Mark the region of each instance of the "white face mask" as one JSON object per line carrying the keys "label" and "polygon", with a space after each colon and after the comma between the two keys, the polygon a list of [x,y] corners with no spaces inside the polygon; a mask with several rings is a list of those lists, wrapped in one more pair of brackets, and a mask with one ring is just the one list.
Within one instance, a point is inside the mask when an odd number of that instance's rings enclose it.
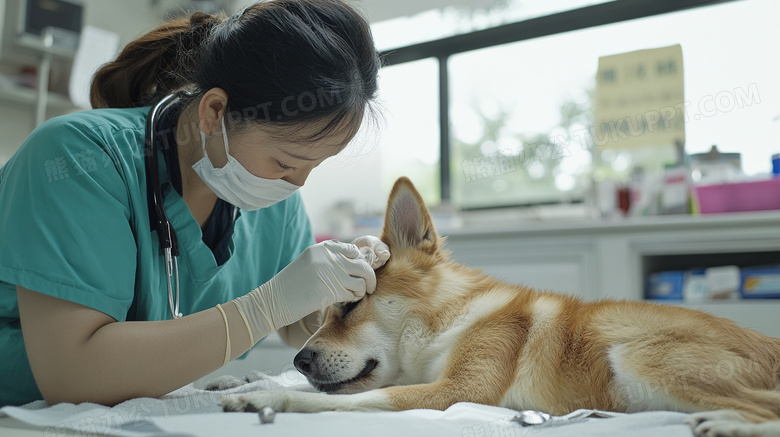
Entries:
{"label": "white face mask", "polygon": [[281,179],[266,179],[254,175],[244,168],[229,152],[228,140],[225,128],[225,122],[223,117],[222,122],[222,133],[228,162],[223,168],[215,168],[208,157],[206,150],[206,134],[200,131],[204,157],[192,167],[204,182],[219,198],[244,210],[250,211],[268,207],[289,197],[300,187]]}

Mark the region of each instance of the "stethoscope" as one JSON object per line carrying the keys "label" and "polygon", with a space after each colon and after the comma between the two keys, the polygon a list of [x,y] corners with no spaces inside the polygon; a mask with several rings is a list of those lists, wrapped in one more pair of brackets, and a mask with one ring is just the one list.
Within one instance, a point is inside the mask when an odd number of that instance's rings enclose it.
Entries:
{"label": "stethoscope", "polygon": [[[179,255],[179,248],[177,236],[164,210],[164,199],[159,174],[157,151],[155,144],[156,125],[162,113],[176,98],[176,93],[165,97],[152,107],[147,117],[146,127],[145,156],[145,165],[147,192],[149,208],[150,226],[157,231],[160,247],[164,260],[167,282],[168,301],[172,318],[177,319],[183,316],[179,311],[179,275],[177,259]],[[175,298],[174,295],[174,283],[175,285]]]}

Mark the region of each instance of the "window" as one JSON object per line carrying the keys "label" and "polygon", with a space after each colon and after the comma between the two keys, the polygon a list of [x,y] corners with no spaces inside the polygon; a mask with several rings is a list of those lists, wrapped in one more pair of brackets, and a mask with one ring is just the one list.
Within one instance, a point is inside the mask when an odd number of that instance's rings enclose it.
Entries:
{"label": "window", "polygon": [[383,193],[388,193],[399,176],[407,176],[412,179],[427,205],[434,206],[441,201],[440,168],[439,98],[438,84],[438,61],[431,58],[384,68],[380,72],[380,102],[384,126],[380,130],[380,151],[382,164],[381,169]]}
{"label": "window", "polygon": [[[611,177],[626,178],[635,166],[661,166],[675,155],[674,150],[601,150],[591,146],[567,148],[572,136],[588,129],[592,90],[599,56],[681,43],[684,56],[687,154],[707,151],[715,143],[724,152],[742,152],[743,168],[748,175],[769,171],[769,156],[778,138],[780,105],[776,101],[779,60],[761,54],[779,32],[770,20],[780,12],[780,4],[767,0],[731,1],[683,0],[672,2],[622,0],[389,51],[390,62],[407,62],[425,54],[447,60],[447,105],[442,123],[451,126],[449,141],[441,146],[452,157],[446,165],[452,174],[442,179],[442,193],[451,193],[451,199],[465,208],[569,201],[581,198],[589,178]],[[538,62],[532,69],[517,61],[523,56]],[[563,145],[550,141],[549,137],[563,140]],[[518,114],[527,114],[520,122]]]}
{"label": "window", "polygon": [[677,44],[682,45],[685,89],[686,141],[687,154],[705,152],[715,143],[722,152],[741,152],[744,172],[754,174],[769,171],[770,155],[780,147],[777,119],[780,107],[780,58],[765,55],[771,48],[770,41],[780,40],[780,31],[773,19],[780,15],[780,3],[769,0],[751,0],[699,8],[539,38],[453,55],[450,59],[450,99],[453,200],[465,208],[557,202],[581,199],[593,172],[609,173],[617,178],[626,178],[633,167],[644,167],[652,157],[653,171],[675,158],[673,148],[665,150],[601,149],[588,140],[588,128],[593,127],[592,98],[599,56]]}
{"label": "window", "polygon": [[577,38],[573,35],[550,37],[458,54],[450,57],[450,108],[452,164],[451,182],[453,202],[465,209],[499,206],[565,202],[582,199],[591,169],[591,157],[588,149],[571,146],[576,142],[575,133],[591,124],[591,105],[589,93],[593,88],[595,67],[589,54],[580,52],[567,56],[550,56],[549,53],[568,53],[573,50],[563,50]]}
{"label": "window", "polygon": [[[687,154],[705,152],[715,143],[723,152],[741,152],[744,171],[749,174],[769,172],[769,156],[779,148],[776,119],[780,106],[780,58],[761,55],[769,48],[768,41],[780,40],[780,31],[772,17],[780,16],[780,4],[767,0],[753,0],[700,8],[524,41],[455,55],[450,58],[450,75],[453,164],[462,162],[460,172],[452,171],[453,198],[464,207],[517,205],[581,199],[593,171],[609,172],[614,176],[626,178],[633,167],[645,165],[649,157],[653,157],[654,170],[675,158],[673,150],[620,150],[602,149],[582,140],[592,125],[591,99],[599,56],[676,44],[682,45],[685,82],[686,150]],[[592,165],[591,152],[595,153],[597,164]]]}
{"label": "window", "polygon": [[522,0],[463,0],[453,2],[447,7],[427,11],[411,16],[401,17],[373,24],[372,29],[378,50],[387,50],[462,34],[560,12],[606,2],[609,0],[538,0],[534,1]]}

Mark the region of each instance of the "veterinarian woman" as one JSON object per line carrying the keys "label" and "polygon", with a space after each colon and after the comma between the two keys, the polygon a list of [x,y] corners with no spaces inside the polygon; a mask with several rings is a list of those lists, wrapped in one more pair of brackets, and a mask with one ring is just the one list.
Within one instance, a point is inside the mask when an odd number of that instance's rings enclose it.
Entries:
{"label": "veterinarian woman", "polygon": [[[211,372],[247,351],[263,337],[279,329],[289,343],[298,346],[308,337],[302,318],[338,301],[352,301],[375,289],[374,271],[354,244],[332,242],[314,243],[298,189],[317,165],[345,148],[369,112],[376,93],[379,62],[366,21],[340,0],[274,0],[255,4],[225,20],[202,13],[165,24],[127,45],[115,61],[102,67],[92,80],[91,101],[94,109],[51,119],[34,131],[0,172],[0,405],[21,404],[43,398],[51,402],[92,402],[110,405],[135,397],[163,395]],[[389,257],[386,246],[371,236],[359,242],[377,267]],[[173,252],[180,252],[169,277],[161,250],[169,221],[172,228]],[[146,170],[154,157],[158,167]]]}

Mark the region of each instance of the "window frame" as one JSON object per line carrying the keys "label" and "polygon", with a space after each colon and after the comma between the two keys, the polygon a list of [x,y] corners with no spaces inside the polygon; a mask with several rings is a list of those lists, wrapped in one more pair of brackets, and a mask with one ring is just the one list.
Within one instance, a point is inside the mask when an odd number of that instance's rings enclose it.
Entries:
{"label": "window frame", "polygon": [[451,199],[451,183],[450,160],[451,154],[450,133],[450,98],[448,61],[450,56],[462,53],[530,39],[654,16],[707,6],[745,0],[616,0],[609,2],[579,8],[463,34],[382,51],[379,56],[383,59],[383,67],[387,67],[429,58],[437,58],[439,67],[439,119],[440,141],[440,200],[448,203]]}

